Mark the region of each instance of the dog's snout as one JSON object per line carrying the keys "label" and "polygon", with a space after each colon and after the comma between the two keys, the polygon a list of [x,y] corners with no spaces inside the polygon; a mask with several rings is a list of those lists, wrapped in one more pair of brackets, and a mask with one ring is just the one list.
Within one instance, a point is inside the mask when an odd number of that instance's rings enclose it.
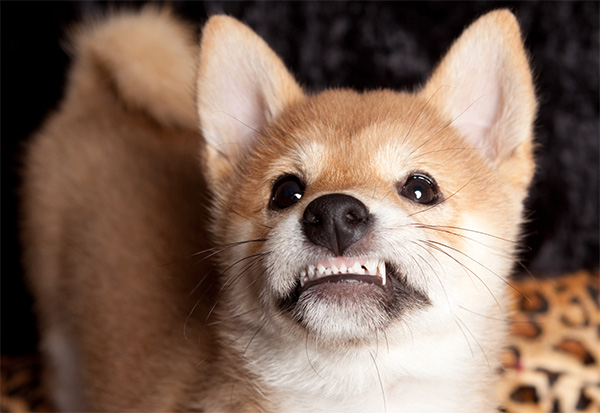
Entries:
{"label": "dog's snout", "polygon": [[302,221],[303,230],[307,238],[315,244],[327,248],[340,257],[346,249],[361,239],[366,234],[371,222],[371,217],[367,208],[362,202],[351,196],[343,194],[328,194],[313,200],[305,209]]}

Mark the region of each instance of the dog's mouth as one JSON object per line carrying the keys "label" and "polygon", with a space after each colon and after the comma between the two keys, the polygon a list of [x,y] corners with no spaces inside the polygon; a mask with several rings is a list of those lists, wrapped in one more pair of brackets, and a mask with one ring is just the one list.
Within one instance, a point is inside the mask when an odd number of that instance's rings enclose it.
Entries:
{"label": "dog's mouth", "polygon": [[330,259],[320,260],[314,264],[309,265],[301,271],[300,276],[299,295],[311,288],[324,283],[361,283],[378,285],[382,287],[386,286],[387,281],[385,261],[377,258],[361,257],[338,257]]}
{"label": "dog's mouth", "polygon": [[341,257],[322,259],[306,266],[300,271],[296,285],[290,293],[279,301],[279,308],[291,313],[295,319],[300,320],[305,319],[306,313],[314,309],[313,305],[319,303],[328,306],[340,306],[347,309],[351,307],[362,308],[378,308],[390,317],[394,317],[409,308],[422,307],[430,304],[427,295],[411,285],[400,269],[381,258],[376,257],[360,256],[362,257]]}
{"label": "dog's mouth", "polygon": [[321,259],[307,265],[299,271],[296,284],[288,295],[279,300],[278,305],[284,314],[289,314],[294,321],[318,336],[331,339],[352,340],[371,337],[374,332],[385,328],[393,320],[401,316],[404,312],[429,306],[428,296],[412,285],[398,265],[391,264],[382,258],[366,256],[367,257],[341,257]]}

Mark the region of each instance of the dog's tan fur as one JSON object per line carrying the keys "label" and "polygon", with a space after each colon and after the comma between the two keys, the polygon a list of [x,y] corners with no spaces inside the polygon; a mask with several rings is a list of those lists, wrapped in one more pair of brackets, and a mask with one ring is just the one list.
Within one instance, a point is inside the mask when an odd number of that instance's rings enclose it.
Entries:
{"label": "dog's tan fur", "polygon": [[[199,53],[190,30],[163,11],[148,8],[138,13],[122,13],[83,30],[74,39],[75,60],[64,102],[31,143],[25,161],[23,196],[23,236],[26,265],[37,306],[47,361],[47,381],[61,410],[216,411],[294,411],[384,409],[481,411],[494,409],[493,384],[498,352],[503,342],[506,280],[512,265],[526,191],[533,173],[532,128],[536,107],[530,72],[515,18],[507,11],[492,12],[474,23],[454,45],[423,89],[416,93],[330,91],[307,96],[274,53],[249,28],[226,16],[212,17],[205,27]],[[347,302],[342,315],[314,309],[304,314],[315,321],[306,328],[285,315],[275,304],[290,291],[299,268],[320,256],[297,229],[298,214],[312,200],[326,193],[347,193],[361,200],[380,218],[369,239],[353,247],[357,255],[378,252],[407,271],[408,283],[427,294],[432,306],[409,308],[395,321],[373,310],[372,320],[357,309],[362,303]],[[426,208],[399,196],[395,186],[410,173],[423,170],[435,177],[446,201]],[[307,186],[301,202],[287,212],[268,209],[273,182],[284,173],[300,175]],[[351,320],[365,320],[365,328]],[[420,238],[429,241],[417,249]]]}

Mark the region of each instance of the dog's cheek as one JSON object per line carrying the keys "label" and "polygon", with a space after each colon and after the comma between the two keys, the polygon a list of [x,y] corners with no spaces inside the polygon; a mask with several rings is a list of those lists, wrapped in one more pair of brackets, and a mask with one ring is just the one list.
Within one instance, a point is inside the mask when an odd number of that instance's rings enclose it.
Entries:
{"label": "dog's cheek", "polygon": [[273,225],[264,244],[265,262],[265,279],[268,289],[269,296],[267,301],[279,300],[290,295],[296,287],[299,279],[299,273],[304,264],[310,260],[304,236],[301,230],[299,212],[292,211]]}

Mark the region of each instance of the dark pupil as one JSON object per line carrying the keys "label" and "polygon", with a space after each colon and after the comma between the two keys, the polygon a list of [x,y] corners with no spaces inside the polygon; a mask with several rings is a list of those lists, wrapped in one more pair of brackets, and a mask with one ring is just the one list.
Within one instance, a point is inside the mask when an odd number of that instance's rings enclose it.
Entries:
{"label": "dark pupil", "polygon": [[303,190],[300,183],[296,177],[286,177],[275,185],[272,201],[273,206],[280,209],[286,208],[298,202],[303,197]]}
{"label": "dark pupil", "polygon": [[411,200],[418,203],[424,204],[428,204],[435,200],[436,193],[432,183],[431,183],[424,177],[416,175],[409,178],[403,189],[401,194]]}
{"label": "dark pupil", "polygon": [[423,196],[424,189],[423,188],[419,183],[412,185],[412,189],[413,195],[415,199],[420,200]]}

